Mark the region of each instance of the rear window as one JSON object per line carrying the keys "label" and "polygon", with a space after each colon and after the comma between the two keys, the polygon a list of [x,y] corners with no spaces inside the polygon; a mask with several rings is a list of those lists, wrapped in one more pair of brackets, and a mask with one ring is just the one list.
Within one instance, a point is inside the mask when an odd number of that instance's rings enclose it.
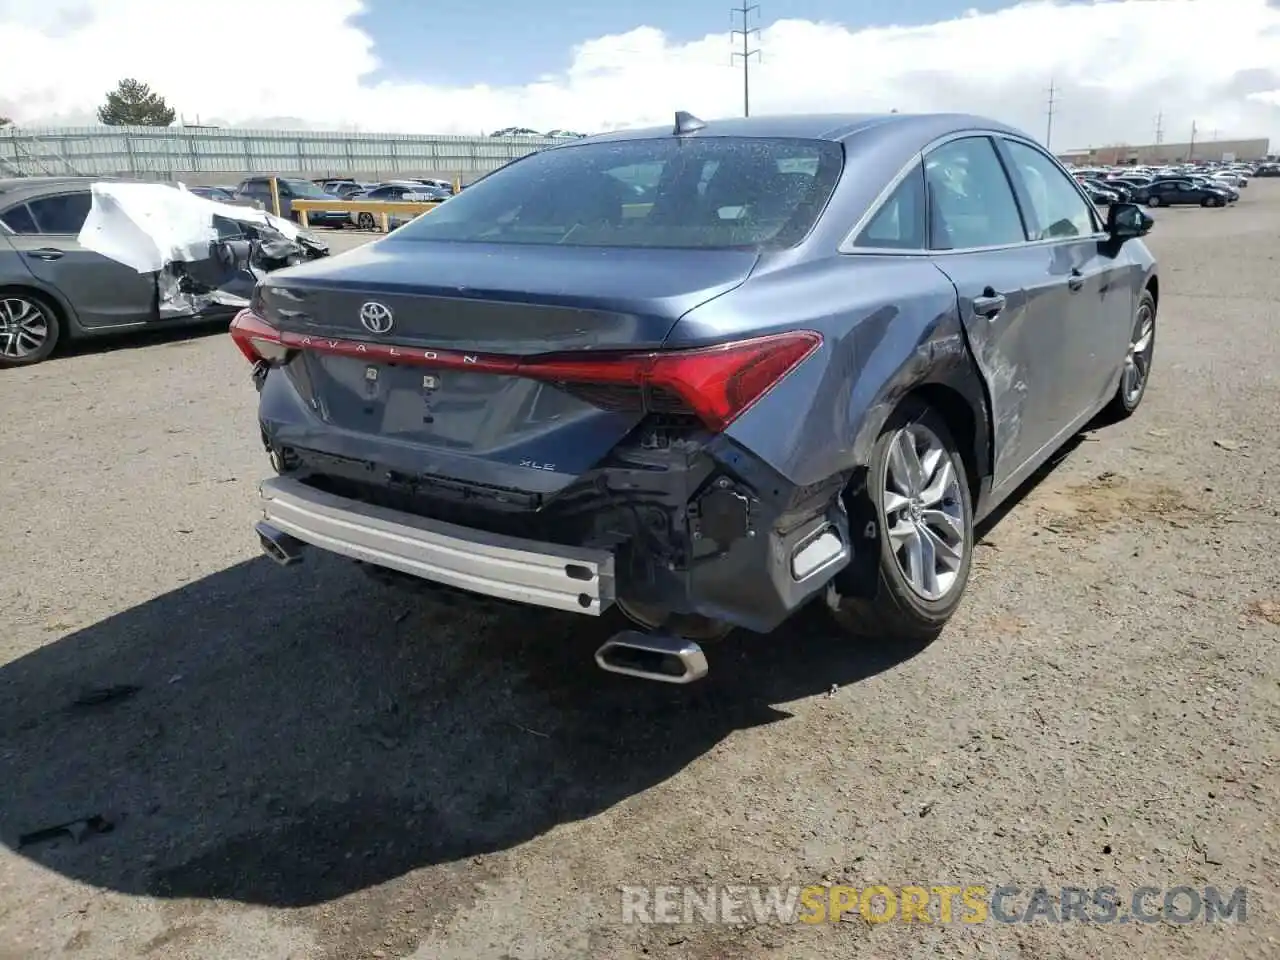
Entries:
{"label": "rear window", "polygon": [[841,172],[844,152],[837,142],[802,139],[762,138],[677,138],[586,143],[537,153],[492,173],[427,216],[418,218],[396,232],[395,239],[540,244],[599,247],[780,249],[795,245],[808,233],[826,205]]}
{"label": "rear window", "polygon": [[285,187],[296,197],[300,198],[321,199],[330,199],[328,195],[315,184],[309,181],[290,179],[279,179],[280,186]]}

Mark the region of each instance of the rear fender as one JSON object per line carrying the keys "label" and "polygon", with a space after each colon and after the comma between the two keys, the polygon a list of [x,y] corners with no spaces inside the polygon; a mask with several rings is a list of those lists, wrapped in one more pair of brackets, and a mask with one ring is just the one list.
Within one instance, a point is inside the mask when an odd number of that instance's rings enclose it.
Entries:
{"label": "rear fender", "polygon": [[871,452],[892,412],[909,396],[923,399],[945,419],[965,463],[975,518],[985,514],[992,474],[991,416],[984,383],[957,325],[956,331],[944,333],[945,327],[939,329],[940,337],[924,344],[910,355],[882,386],[874,401],[865,408],[853,446],[856,465],[844,495],[853,549],[851,562],[839,576],[842,595],[873,599],[878,582],[881,530],[874,503],[867,493]]}
{"label": "rear fender", "polygon": [[61,336],[67,338],[83,334],[84,330],[79,321],[78,315],[71,304],[58,289],[31,275],[20,282],[12,283],[0,283],[0,293],[6,290],[31,291],[39,294],[54,305],[65,322]]}

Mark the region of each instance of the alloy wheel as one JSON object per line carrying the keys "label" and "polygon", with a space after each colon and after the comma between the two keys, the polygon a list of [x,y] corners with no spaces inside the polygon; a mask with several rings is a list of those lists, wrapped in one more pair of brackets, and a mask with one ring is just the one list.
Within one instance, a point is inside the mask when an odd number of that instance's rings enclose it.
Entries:
{"label": "alloy wheel", "polygon": [[1125,404],[1130,407],[1135,406],[1145,390],[1154,348],[1154,316],[1149,303],[1144,302],[1140,304],[1134,327],[1134,333],[1126,354],[1122,377],[1122,387]]}
{"label": "alloy wheel", "polygon": [[0,356],[11,359],[23,359],[39,350],[49,336],[50,322],[47,313],[39,304],[23,297],[6,297],[0,300]]}
{"label": "alloy wheel", "polygon": [[955,586],[963,562],[967,533],[958,475],[950,452],[934,432],[920,423],[913,423],[900,430],[890,443],[882,483],[882,501],[886,534],[898,568],[909,587],[926,601],[939,601]]}

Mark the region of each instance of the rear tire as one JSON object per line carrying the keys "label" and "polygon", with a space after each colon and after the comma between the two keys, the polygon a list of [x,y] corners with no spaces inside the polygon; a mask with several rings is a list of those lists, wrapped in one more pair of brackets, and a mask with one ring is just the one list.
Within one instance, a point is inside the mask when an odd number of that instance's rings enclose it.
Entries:
{"label": "rear tire", "polygon": [[[47,359],[54,351],[62,335],[62,318],[57,308],[44,297],[29,290],[0,290],[0,369],[34,365]],[[37,343],[32,342],[35,336],[43,337]]]}
{"label": "rear tire", "polygon": [[1148,207],[1157,207],[1161,204],[1158,196],[1151,196],[1147,199],[1146,203]]}
{"label": "rear tire", "polygon": [[828,605],[838,624],[854,635],[912,643],[926,643],[935,639],[957,609],[967,584],[974,542],[971,494],[964,460],[943,418],[925,403],[908,398],[888,419],[871,453],[865,490],[857,495],[869,499],[876,521],[879,556],[874,600],[846,597],[839,594],[839,574],[828,589]]}

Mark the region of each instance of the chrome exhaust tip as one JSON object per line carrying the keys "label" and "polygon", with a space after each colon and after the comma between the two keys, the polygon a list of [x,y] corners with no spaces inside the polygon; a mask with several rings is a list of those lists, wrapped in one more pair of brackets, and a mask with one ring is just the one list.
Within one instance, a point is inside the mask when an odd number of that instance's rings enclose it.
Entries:
{"label": "chrome exhaust tip", "polygon": [[703,678],[709,673],[707,659],[700,646],[693,641],[669,635],[636,631],[622,631],[613,636],[596,651],[595,658],[597,665],[605,671],[664,683],[687,684]]}
{"label": "chrome exhaust tip", "polygon": [[282,566],[289,566],[303,561],[302,550],[306,544],[263,521],[254,525],[261,547],[265,555]]}

